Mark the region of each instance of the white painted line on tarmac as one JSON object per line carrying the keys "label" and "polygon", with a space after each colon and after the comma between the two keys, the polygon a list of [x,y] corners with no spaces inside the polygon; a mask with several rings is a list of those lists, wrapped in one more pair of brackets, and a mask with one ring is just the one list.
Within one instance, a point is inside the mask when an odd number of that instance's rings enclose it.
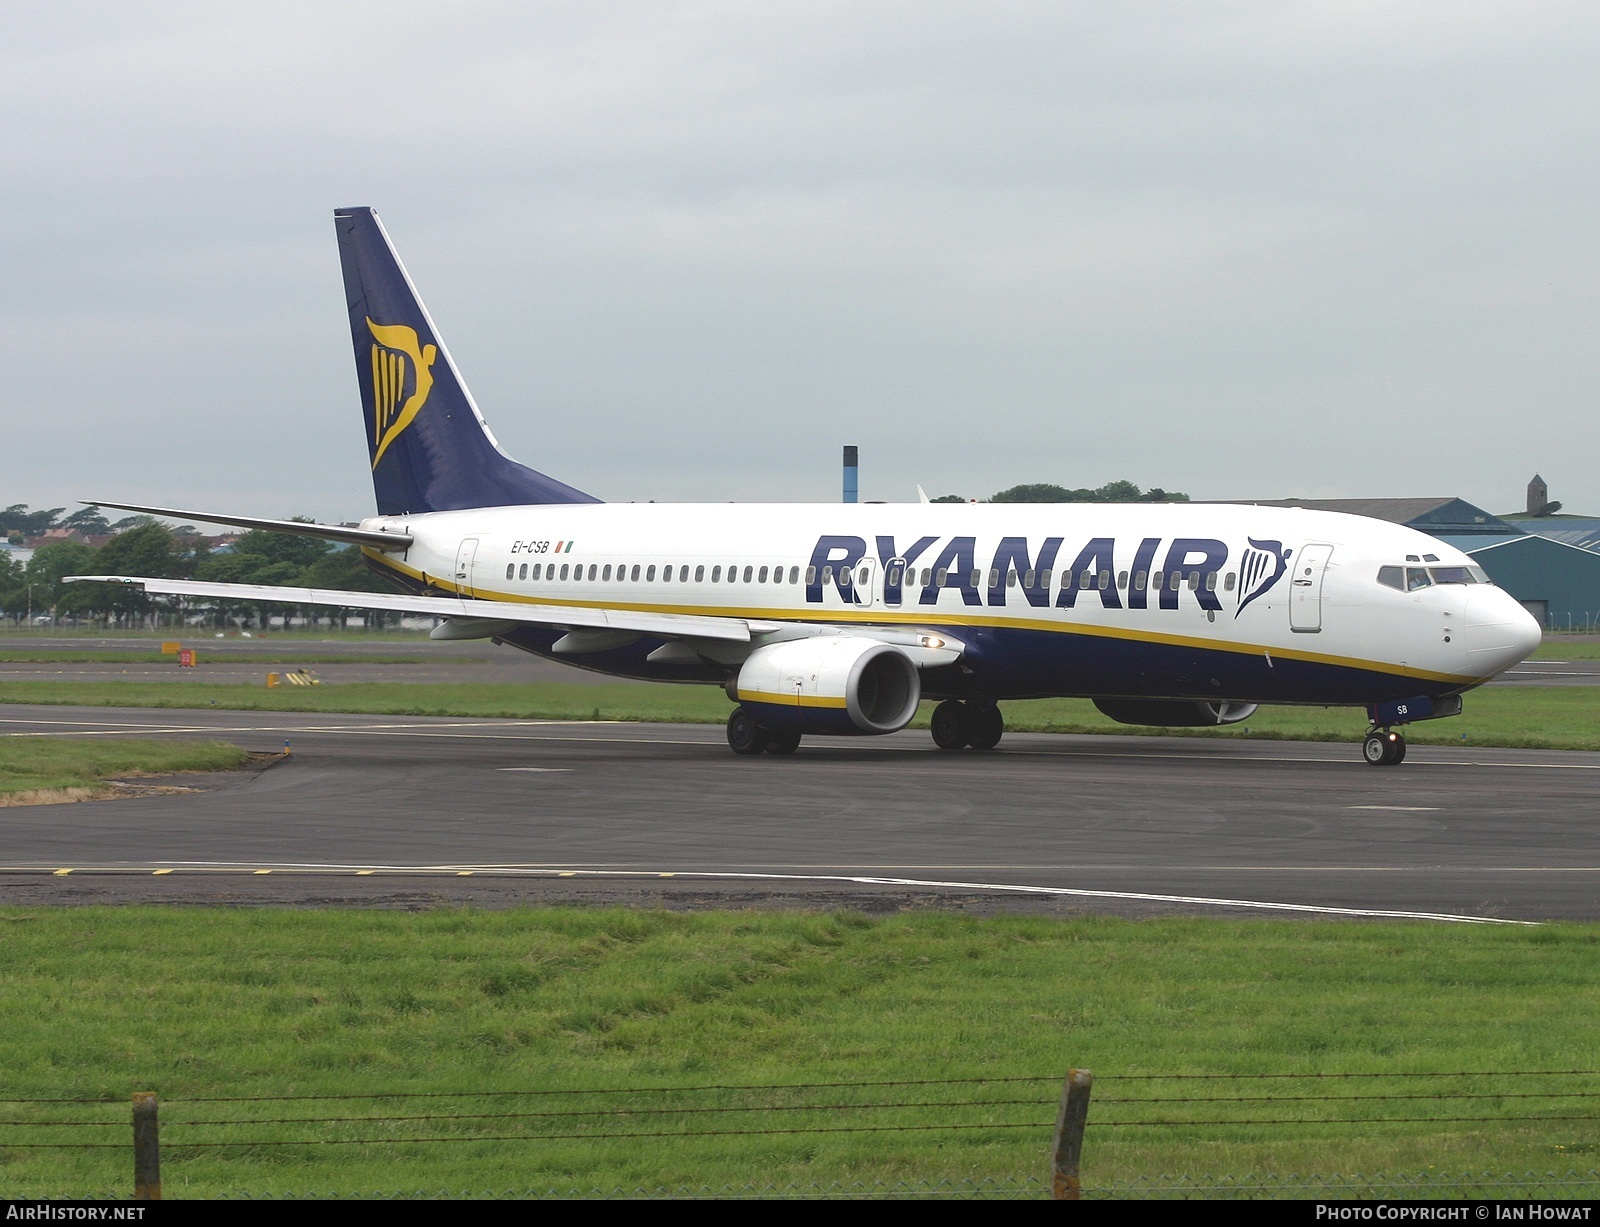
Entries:
{"label": "white painted line on tarmac", "polygon": [[501,772],[553,773],[571,773],[574,769],[568,768],[534,767],[520,766],[522,767],[505,767],[494,769]]}
{"label": "white painted line on tarmac", "polygon": [[1344,807],[1350,810],[1363,810],[1409,812],[1437,812],[1443,807],[1423,806],[1379,805],[1352,805]]}
{"label": "white painted line on tarmac", "polygon": [[[448,865],[419,866],[343,865],[303,863],[252,869],[252,863],[200,862],[175,862],[179,865],[249,872],[259,876],[277,871],[357,872],[361,870],[412,875],[435,874],[542,877],[618,877],[681,878],[747,881],[819,882],[961,890],[1175,904],[1359,918],[1424,920],[1448,923],[1509,925],[1538,927],[1539,922],[1449,913],[1388,909],[1352,908],[1283,902],[1045,886],[856,875],[812,875],[700,870],[525,870],[478,866]],[[81,867],[77,872],[95,872]],[[57,870],[57,875],[74,871]]]}

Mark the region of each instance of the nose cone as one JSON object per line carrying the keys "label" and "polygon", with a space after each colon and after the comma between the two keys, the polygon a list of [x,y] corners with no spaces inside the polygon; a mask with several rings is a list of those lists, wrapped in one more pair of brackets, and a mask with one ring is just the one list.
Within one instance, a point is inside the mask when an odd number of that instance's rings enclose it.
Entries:
{"label": "nose cone", "polygon": [[1525,659],[1539,646],[1543,635],[1538,621],[1504,590],[1492,587],[1482,587],[1472,593],[1468,600],[1464,618],[1464,637],[1470,669],[1473,675],[1487,680]]}

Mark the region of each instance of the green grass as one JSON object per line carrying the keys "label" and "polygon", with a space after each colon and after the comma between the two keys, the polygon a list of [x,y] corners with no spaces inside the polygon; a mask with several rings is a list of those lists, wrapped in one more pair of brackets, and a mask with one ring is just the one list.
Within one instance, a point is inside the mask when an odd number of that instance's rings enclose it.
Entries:
{"label": "green grass", "polygon": [[[350,683],[303,688],[187,683],[0,681],[0,703],[183,708],[216,706],[229,709],[548,719],[723,723],[731,706],[719,687],[689,685]],[[1462,744],[1462,733],[1472,745],[1600,750],[1600,688],[1574,687],[1487,687],[1468,694],[1464,716],[1408,726],[1405,735],[1416,744]],[[1048,699],[1004,703],[1007,728],[1018,731],[1244,737],[1273,739],[1354,741],[1365,731],[1365,718],[1360,708],[1265,707],[1247,722],[1220,728],[1166,729],[1121,725],[1103,716],[1085,699]],[[926,727],[930,706],[925,703],[913,726]]]}
{"label": "green grass", "polygon": [[1587,660],[1600,659],[1600,635],[1546,633],[1543,641],[1533,654],[1532,660]]}
{"label": "green grass", "polygon": [[[181,910],[146,908],[0,909],[1,1064],[6,1098],[105,1097],[107,1107],[7,1106],[8,1119],[107,1119],[109,1140],[125,1140],[127,1095],[149,1089],[161,1094],[166,1194],[414,1189],[483,1190],[962,1179],[1042,1174],[1060,1076],[1073,1064],[1097,1072],[1083,1171],[1089,1185],[1155,1173],[1354,1172],[1592,1167],[1600,1122],[1111,1129],[1112,1099],[1153,1089],[1116,1076],[1145,1072],[1311,1073],[1593,1069],[1600,1032],[1600,926],[1521,928],[1264,921],[972,918],[941,914],[668,913],[613,910],[426,911]],[[295,1138],[294,1125],[184,1126],[194,1120],[591,1108],[615,1099],[184,1103],[197,1097],[691,1086],[1038,1075],[1040,1083],[990,1086],[989,1096],[1028,1102],[985,1115],[940,1108],[867,1115],[896,1123],[1038,1121],[1031,1129],[733,1137],[181,1149],[184,1138]],[[127,1152],[0,1148],[0,1173],[12,1198],[121,1190],[130,1178]],[[315,1137],[523,1132],[529,1121],[327,1126]],[[893,1087],[807,1091],[811,1103],[963,1098],[971,1089]],[[1583,1101],[1474,1101],[1438,1115],[1590,1114]],[[860,1122],[860,1114],[794,1112],[733,1118],[770,1128]],[[704,1117],[606,1118],[615,1132],[716,1127]],[[762,1102],[725,1093],[622,1099],[633,1107]],[[7,1127],[11,1140],[98,1136],[102,1131]],[[1417,1102],[1378,1103],[1356,1115],[1421,1116]],[[1490,1076],[1427,1089],[1508,1089]],[[1359,1090],[1416,1090],[1416,1084],[1388,1078]]]}
{"label": "green grass", "polygon": [[223,743],[164,740],[110,740],[57,737],[0,737],[0,795],[41,790],[89,788],[108,778],[196,771],[221,771],[239,768],[249,756],[243,749]]}

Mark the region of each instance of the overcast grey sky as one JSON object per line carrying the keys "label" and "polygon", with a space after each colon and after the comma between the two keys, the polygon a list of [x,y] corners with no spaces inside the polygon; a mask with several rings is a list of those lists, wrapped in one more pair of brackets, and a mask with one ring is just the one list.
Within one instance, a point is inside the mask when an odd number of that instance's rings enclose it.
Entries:
{"label": "overcast grey sky", "polygon": [[1458,495],[1505,512],[1537,469],[1570,509],[1598,513],[1596,127],[1600,120],[1600,8],[1591,3],[607,3],[10,5],[0,16],[0,233],[6,274],[0,284],[0,504],[98,498],[345,519],[373,508],[331,217],[336,205],[377,207],[502,445],[515,457],[608,500],[837,499],[840,444],[861,445],[863,498],[913,499],[914,485],[976,497],[1021,480],[1093,486],[1120,477],[1210,497]]}

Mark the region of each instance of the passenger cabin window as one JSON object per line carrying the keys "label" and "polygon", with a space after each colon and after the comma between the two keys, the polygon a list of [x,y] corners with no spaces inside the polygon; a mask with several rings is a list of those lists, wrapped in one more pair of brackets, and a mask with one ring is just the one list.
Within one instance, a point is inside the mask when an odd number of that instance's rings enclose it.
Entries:
{"label": "passenger cabin window", "polygon": [[1224,591],[1231,592],[1235,589],[1236,579],[1235,573],[1230,572],[1225,575],[1224,582]]}
{"label": "passenger cabin window", "polygon": [[1417,567],[1412,567],[1406,569],[1406,583],[1408,591],[1416,591],[1431,586],[1433,581],[1425,568]]}
{"label": "passenger cabin window", "polygon": [[560,579],[564,581],[568,578],[569,566],[568,564],[562,564],[560,572]]}
{"label": "passenger cabin window", "polygon": [[743,582],[748,583],[752,582],[753,567],[748,565],[744,567]]}
{"label": "passenger cabin window", "polygon": [[704,581],[705,569],[704,565],[697,565],[695,571],[695,582],[700,583]]}
{"label": "passenger cabin window", "polygon": [[806,584],[810,585],[816,582],[816,566],[808,566],[806,573]]}
{"label": "passenger cabin window", "polygon": [[1404,567],[1396,566],[1384,566],[1379,569],[1377,578],[1379,583],[1399,591],[1405,591]]}
{"label": "passenger cabin window", "polygon": [[722,568],[719,564],[713,567],[711,575],[711,582],[716,583],[721,581]]}
{"label": "passenger cabin window", "polygon": [[542,564],[537,563],[533,566],[531,579],[538,581],[541,577],[542,571]]}
{"label": "passenger cabin window", "polygon": [[1143,571],[1138,571],[1134,577],[1134,589],[1138,591],[1143,591],[1146,587],[1147,574]]}
{"label": "passenger cabin window", "polygon": [[1107,571],[1101,571],[1098,575],[1098,589],[1104,591],[1109,588],[1111,577],[1111,572]]}
{"label": "passenger cabin window", "polygon": [[612,566],[608,564],[603,568],[602,579],[604,581],[610,581],[612,576]]}
{"label": "passenger cabin window", "polygon": [[1127,589],[1130,576],[1128,571],[1123,571],[1118,574],[1117,584],[1118,590],[1125,590]]}
{"label": "passenger cabin window", "polygon": [[852,571],[847,567],[841,567],[838,573],[839,584],[847,587],[851,584],[853,577]]}
{"label": "passenger cabin window", "polygon": [[764,565],[759,568],[758,582],[763,583],[767,583],[769,572],[769,568]]}
{"label": "passenger cabin window", "polygon": [[1150,589],[1158,591],[1162,588],[1164,576],[1162,571],[1156,570],[1151,573],[1150,582]]}
{"label": "passenger cabin window", "polygon": [[793,585],[798,583],[799,569],[797,565],[791,567],[789,573],[789,583]]}
{"label": "passenger cabin window", "polygon": [[821,583],[825,586],[829,584],[833,581],[833,569],[831,565],[826,565],[822,567],[821,578]]}
{"label": "passenger cabin window", "polygon": [[507,564],[505,577],[508,581],[514,578],[515,564]]}
{"label": "passenger cabin window", "polygon": [[1218,573],[1214,572],[1209,572],[1205,578],[1205,587],[1208,592],[1215,592],[1217,585]]}
{"label": "passenger cabin window", "polygon": [[647,567],[646,574],[646,580],[653,582],[656,576],[656,568],[653,564]]}
{"label": "passenger cabin window", "polygon": [[588,580],[592,582],[596,579],[597,573],[597,564],[590,564],[588,570]]}

